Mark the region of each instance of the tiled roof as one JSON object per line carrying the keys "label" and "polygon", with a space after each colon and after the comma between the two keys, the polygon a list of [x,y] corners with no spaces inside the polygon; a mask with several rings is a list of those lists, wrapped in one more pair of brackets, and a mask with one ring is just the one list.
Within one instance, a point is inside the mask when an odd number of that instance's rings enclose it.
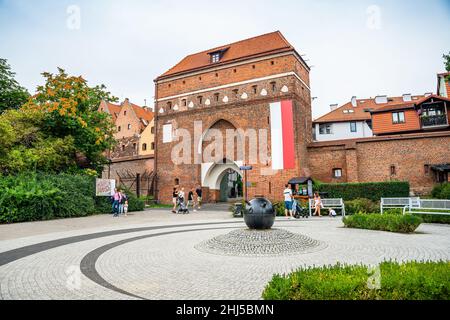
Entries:
{"label": "tiled roof", "polygon": [[205,67],[212,65],[210,54],[214,52],[223,51],[223,55],[218,63],[214,63],[214,65],[219,65],[256,56],[281,52],[295,50],[279,31],[266,34],[211,49],[198,53],[187,56],[176,65],[163,74],[161,77],[172,75]]}
{"label": "tiled roof", "polygon": [[120,105],[116,105],[108,102],[106,102],[106,104],[108,108],[109,112],[112,116],[114,122],[115,122],[119,113],[120,113],[121,107]]}
{"label": "tiled roof", "polygon": [[373,111],[373,113],[387,112],[397,110],[401,110],[410,108],[414,108],[417,105],[419,105],[423,103],[432,98],[438,99],[450,102],[450,99],[441,96],[433,95],[435,94],[428,96],[423,96],[419,99],[408,102],[401,103],[388,105],[384,105],[384,106]]}
{"label": "tiled roof", "polygon": [[[370,120],[371,116],[370,111],[378,110],[385,107],[402,104],[414,104],[416,100],[418,100],[424,97],[422,94],[417,96],[412,96],[412,102],[404,102],[402,96],[398,97],[388,97],[388,102],[380,104],[375,103],[375,98],[361,99],[357,99],[357,106],[353,107],[351,101],[338,108],[319,118],[313,121],[316,123],[344,122],[349,121],[359,121]],[[347,110],[351,111],[343,113]]]}

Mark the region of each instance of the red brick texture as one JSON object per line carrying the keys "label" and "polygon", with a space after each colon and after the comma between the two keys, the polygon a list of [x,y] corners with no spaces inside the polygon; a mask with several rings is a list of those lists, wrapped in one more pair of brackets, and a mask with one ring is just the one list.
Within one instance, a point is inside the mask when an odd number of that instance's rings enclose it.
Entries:
{"label": "red brick texture", "polygon": [[[425,165],[432,165],[446,163],[450,163],[450,131],[444,131],[431,134],[415,134],[382,138],[370,138],[348,141],[311,143],[308,148],[309,161],[312,177],[323,182],[377,182],[394,180],[401,181],[409,181],[413,192],[417,194],[425,194],[430,192],[434,184],[433,172],[425,173]],[[332,176],[333,168],[343,168],[343,177],[335,180]],[[395,166],[395,174],[391,174],[391,166]]]}

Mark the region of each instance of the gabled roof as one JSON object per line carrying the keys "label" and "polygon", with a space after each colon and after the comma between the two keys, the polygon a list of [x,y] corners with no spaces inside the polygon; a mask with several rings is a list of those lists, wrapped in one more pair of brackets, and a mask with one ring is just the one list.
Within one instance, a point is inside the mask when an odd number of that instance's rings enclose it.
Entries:
{"label": "gabled roof", "polygon": [[[338,108],[313,121],[315,123],[347,122],[348,121],[363,121],[371,119],[371,112],[379,109],[385,107],[402,104],[414,104],[415,100],[421,99],[425,96],[421,95],[412,96],[413,99],[412,102],[404,102],[402,96],[398,97],[388,97],[388,102],[380,104],[375,103],[375,98],[361,99],[357,99],[357,106],[353,107],[351,101]],[[345,110],[350,110],[352,112],[344,113]]]}
{"label": "gabled roof", "polygon": [[434,95],[425,96],[415,101],[396,104],[390,105],[386,105],[371,112],[372,113],[377,113],[388,112],[397,110],[414,109],[415,107],[424,103],[431,99],[436,99],[450,102],[450,99],[440,96],[436,95],[432,94]]}
{"label": "gabled roof", "polygon": [[108,112],[112,117],[114,122],[115,122],[119,113],[120,113],[121,107],[120,105],[117,105],[109,102],[103,101],[101,102],[101,106],[102,104],[108,109],[104,111]]}
{"label": "gabled roof", "polygon": [[[130,102],[127,99],[119,105],[116,105],[109,102],[103,101],[102,100],[101,105],[103,104],[107,109],[105,111],[112,115],[113,121],[116,122],[117,118],[121,111],[125,103],[128,103],[132,108],[137,117],[140,119],[141,123],[144,127],[148,125],[153,119],[154,115],[153,111],[149,108],[144,108]],[[147,124],[144,123],[147,122]],[[141,120],[146,120],[144,121]]]}
{"label": "gabled roof", "polygon": [[[295,50],[293,46],[284,38],[280,31],[273,32],[244,40],[214,48],[187,56],[177,64],[159,77],[158,78],[174,75],[207,67],[220,65],[257,56],[288,51]],[[219,51],[223,51],[223,55],[218,63],[212,63],[211,60],[210,54]]]}

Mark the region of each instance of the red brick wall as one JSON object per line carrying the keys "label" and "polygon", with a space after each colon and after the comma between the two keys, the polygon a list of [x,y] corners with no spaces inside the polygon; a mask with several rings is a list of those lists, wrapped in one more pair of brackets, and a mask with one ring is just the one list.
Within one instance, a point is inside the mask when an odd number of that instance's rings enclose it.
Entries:
{"label": "red brick wall", "polygon": [[[446,163],[450,163],[450,131],[440,133],[416,135],[407,135],[393,139],[370,138],[344,142],[314,143],[309,145],[309,160],[312,177],[323,182],[377,182],[394,180],[410,182],[412,191],[418,194],[429,193],[434,185],[433,173],[430,169],[430,174],[425,174],[425,165],[430,165]],[[338,180],[332,178],[332,168],[343,168],[343,177]],[[391,166],[395,166],[396,175],[391,175]]]}

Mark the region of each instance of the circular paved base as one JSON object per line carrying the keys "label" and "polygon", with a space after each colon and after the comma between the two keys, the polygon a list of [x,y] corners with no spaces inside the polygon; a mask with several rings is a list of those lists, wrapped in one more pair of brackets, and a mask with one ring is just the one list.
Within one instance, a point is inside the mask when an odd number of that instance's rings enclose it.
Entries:
{"label": "circular paved base", "polygon": [[243,256],[274,256],[279,255],[302,254],[318,251],[327,248],[325,243],[311,238],[307,236],[290,232],[283,229],[257,230],[243,229],[237,229],[226,234],[217,236],[209,240],[202,242],[194,247],[198,250],[207,253],[220,255]]}

